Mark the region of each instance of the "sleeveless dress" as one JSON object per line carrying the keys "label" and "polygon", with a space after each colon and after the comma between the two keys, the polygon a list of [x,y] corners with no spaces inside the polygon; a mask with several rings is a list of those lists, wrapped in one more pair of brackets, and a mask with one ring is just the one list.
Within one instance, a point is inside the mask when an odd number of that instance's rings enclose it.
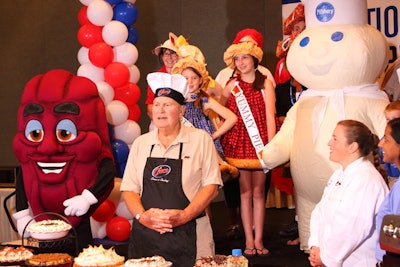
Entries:
{"label": "sleeveless dress", "polygon": [[[227,162],[238,168],[247,169],[261,169],[261,165],[251,141],[236,102],[235,97],[232,93],[228,99],[227,106],[238,118],[237,122],[232,129],[225,134],[221,139],[221,143],[224,151]],[[258,128],[262,140],[264,145],[267,144],[268,137],[267,132],[266,117],[264,97],[262,91],[260,90],[253,89],[253,84],[251,83],[244,82],[238,74],[236,79],[239,83],[239,85],[243,91],[243,93],[246,98]]]}
{"label": "sleeveless dress", "polygon": [[[200,100],[200,106],[196,108],[195,102],[186,102],[186,110],[184,115],[185,119],[186,119],[196,128],[204,130],[210,135],[212,135],[215,131],[215,130],[211,121],[209,117],[202,112],[202,103],[208,101],[208,97],[202,97]],[[222,159],[223,157],[224,159],[224,153],[219,139],[215,139],[214,144]]]}

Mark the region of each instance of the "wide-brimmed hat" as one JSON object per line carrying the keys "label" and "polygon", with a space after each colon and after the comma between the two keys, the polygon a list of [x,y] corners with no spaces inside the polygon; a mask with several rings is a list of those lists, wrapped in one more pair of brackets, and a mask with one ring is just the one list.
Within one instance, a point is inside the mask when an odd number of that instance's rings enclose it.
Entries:
{"label": "wide-brimmed hat", "polygon": [[184,105],[187,92],[188,92],[187,85],[187,81],[185,77],[180,74],[174,74],[155,72],[147,75],[147,81],[149,85],[155,94],[154,98],[165,96],[165,97],[169,97],[173,99],[181,105]]}
{"label": "wide-brimmed hat", "polygon": [[248,54],[255,57],[258,61],[259,62],[262,60],[263,52],[261,48],[252,42],[244,42],[242,43],[232,44],[232,45],[228,47],[226,51],[224,53],[224,61],[228,67],[232,68],[233,70],[235,67],[234,60],[233,60],[236,55],[241,54]]}
{"label": "wide-brimmed hat", "polygon": [[183,71],[187,68],[192,68],[194,69],[200,74],[203,81],[201,85],[201,89],[206,89],[210,81],[209,74],[204,63],[196,61],[195,59],[189,56],[188,57],[182,58],[176,63],[174,65],[172,69],[171,73],[175,73],[182,74]]}
{"label": "wide-brimmed hat", "polygon": [[160,55],[161,49],[165,48],[173,51],[176,53],[177,53],[177,47],[175,43],[176,38],[177,39],[176,35],[171,32],[169,34],[169,38],[163,43],[159,45],[152,50],[152,53],[158,56]]}
{"label": "wide-brimmed hat", "polygon": [[161,44],[152,50],[152,53],[158,56],[160,55],[161,49],[163,49],[163,48],[171,50],[175,52],[175,53],[177,52],[177,48],[173,45],[171,41],[169,39],[167,40],[162,44]]}

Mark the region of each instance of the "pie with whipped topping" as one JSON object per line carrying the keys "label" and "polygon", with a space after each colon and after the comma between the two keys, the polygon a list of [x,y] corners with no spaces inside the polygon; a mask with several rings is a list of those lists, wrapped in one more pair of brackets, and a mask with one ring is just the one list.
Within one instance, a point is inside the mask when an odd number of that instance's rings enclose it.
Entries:
{"label": "pie with whipped topping", "polygon": [[37,266],[56,266],[69,267],[71,266],[73,261],[73,257],[66,253],[43,253],[32,256],[30,259],[29,258],[26,262],[27,265],[36,267]]}
{"label": "pie with whipped topping", "polygon": [[102,245],[98,246],[93,246],[89,245],[89,247],[84,249],[74,260],[74,267],[95,267],[99,266],[104,267],[123,267],[125,258],[121,256],[116,253],[114,248],[105,249]]}
{"label": "pie with whipped topping", "polygon": [[72,228],[71,225],[62,220],[42,220],[29,225],[27,230],[32,233],[32,232],[37,233],[60,232],[58,231],[68,231]]}
{"label": "pie with whipped topping", "polygon": [[7,246],[0,250],[0,263],[8,263],[25,261],[33,256],[32,250],[24,247],[22,246],[16,248],[8,246]]}
{"label": "pie with whipped topping", "polygon": [[31,224],[30,226],[29,224],[27,231],[30,232],[31,237],[38,240],[54,240],[63,238],[68,235],[69,232],[72,227],[71,225],[62,220],[43,220]]}
{"label": "pie with whipped topping", "polygon": [[127,267],[168,267],[172,266],[172,262],[168,261],[167,261],[161,256],[153,256],[151,257],[147,257],[135,259],[130,259],[126,261],[124,266]]}

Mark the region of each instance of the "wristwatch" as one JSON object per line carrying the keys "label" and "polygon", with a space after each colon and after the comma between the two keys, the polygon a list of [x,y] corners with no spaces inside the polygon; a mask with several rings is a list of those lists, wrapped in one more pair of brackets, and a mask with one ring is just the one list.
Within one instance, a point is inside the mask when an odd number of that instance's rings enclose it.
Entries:
{"label": "wristwatch", "polygon": [[141,212],[140,212],[135,215],[135,218],[138,222],[140,220],[141,216],[142,215],[144,211],[143,211]]}

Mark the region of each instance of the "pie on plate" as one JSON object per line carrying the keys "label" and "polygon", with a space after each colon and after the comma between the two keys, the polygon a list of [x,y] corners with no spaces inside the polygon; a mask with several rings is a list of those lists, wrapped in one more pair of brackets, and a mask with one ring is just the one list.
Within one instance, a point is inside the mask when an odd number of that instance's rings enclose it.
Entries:
{"label": "pie on plate", "polygon": [[30,233],[31,237],[40,240],[48,240],[59,239],[65,237],[69,232],[72,227],[71,225],[62,220],[43,220],[34,223],[28,226],[27,231]]}

